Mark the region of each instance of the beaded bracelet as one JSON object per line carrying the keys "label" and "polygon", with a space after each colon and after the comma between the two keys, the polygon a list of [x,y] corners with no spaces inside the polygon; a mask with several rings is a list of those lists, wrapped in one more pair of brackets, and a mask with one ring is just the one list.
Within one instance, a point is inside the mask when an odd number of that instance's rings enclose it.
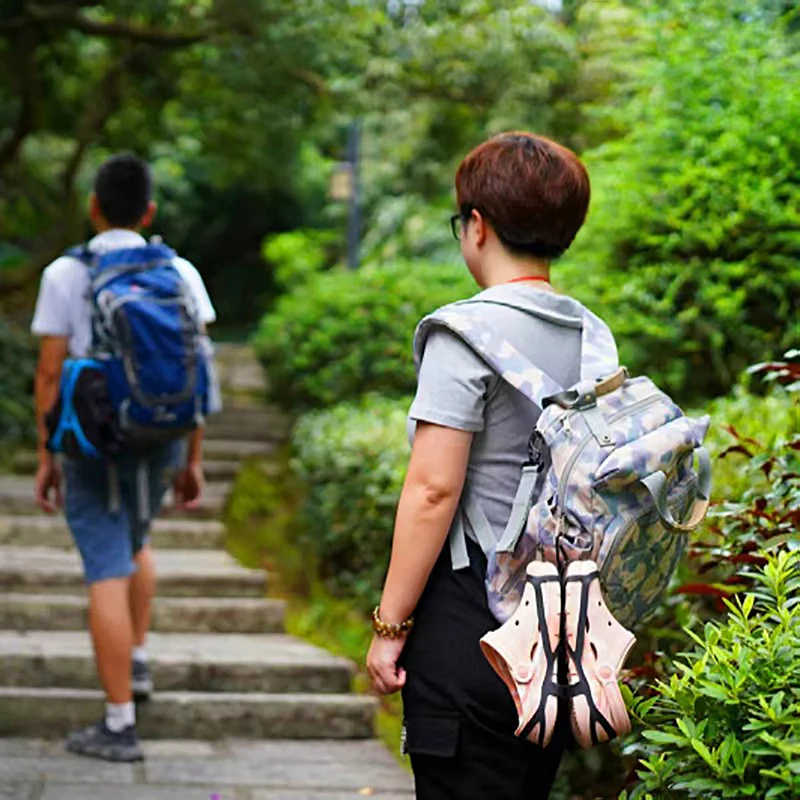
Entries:
{"label": "beaded bracelet", "polygon": [[414,618],[410,617],[402,622],[395,624],[385,623],[380,616],[380,607],[376,606],[372,615],[372,624],[374,632],[380,637],[393,639],[402,638],[410,632],[414,624]]}

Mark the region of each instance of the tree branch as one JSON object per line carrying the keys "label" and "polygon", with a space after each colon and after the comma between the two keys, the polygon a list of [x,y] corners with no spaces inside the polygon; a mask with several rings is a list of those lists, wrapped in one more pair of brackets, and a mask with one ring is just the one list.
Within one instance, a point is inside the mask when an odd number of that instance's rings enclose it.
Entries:
{"label": "tree branch", "polygon": [[308,69],[300,67],[294,67],[289,70],[290,75],[304,83],[320,95],[326,95],[330,93],[330,88],[324,77],[318,73]]}
{"label": "tree branch", "polygon": [[0,35],[7,34],[31,26],[56,25],[79,31],[91,36],[106,38],[116,38],[163,47],[186,47],[206,40],[213,32],[209,29],[192,32],[156,28],[122,20],[102,22],[91,19],[74,8],[62,5],[45,7],[34,4],[27,4],[24,14],[0,24]]}
{"label": "tree branch", "polygon": [[32,32],[27,32],[19,37],[17,51],[14,55],[16,72],[19,83],[19,108],[15,125],[7,138],[0,145],[0,176],[6,168],[16,157],[24,141],[33,131],[35,126],[36,62],[34,56],[37,44],[37,35]]}
{"label": "tree branch", "polygon": [[61,200],[59,204],[60,214],[58,224],[52,226],[48,236],[27,265],[6,275],[0,273],[0,298],[23,287],[49,263],[62,252],[73,231],[76,219],[77,207],[74,183],[79,169],[88,151],[102,132],[108,120],[120,105],[121,81],[136,59],[148,52],[144,44],[130,48],[111,65],[93,91],[88,94],[88,102],[82,119],[75,135],[75,146],[60,176]]}
{"label": "tree branch", "polygon": [[87,150],[102,131],[109,118],[119,105],[119,94],[120,82],[125,72],[142,50],[133,49],[122,56],[108,69],[96,89],[89,96],[89,102],[76,134],[75,148],[62,173],[61,183],[66,195],[71,193],[74,179]]}

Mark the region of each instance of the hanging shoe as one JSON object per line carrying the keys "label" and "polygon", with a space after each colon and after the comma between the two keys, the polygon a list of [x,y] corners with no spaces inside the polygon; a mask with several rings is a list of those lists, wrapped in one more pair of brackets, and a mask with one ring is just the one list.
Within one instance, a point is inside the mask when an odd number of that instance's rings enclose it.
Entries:
{"label": "hanging shoe", "polygon": [[555,727],[558,706],[557,653],[560,635],[560,619],[562,603],[562,585],[556,566],[548,562],[533,561],[528,565],[526,584],[518,610],[499,628],[486,634],[479,642],[484,655],[508,688],[514,700],[520,718],[516,734],[546,748]]}
{"label": "hanging shoe", "polygon": [[630,720],[619,686],[619,674],[636,639],[634,635],[617,622],[607,607],[601,590],[599,569],[594,561],[574,561],[567,566],[564,579],[566,653],[568,665],[568,682],[567,694],[570,699],[572,731],[581,747],[588,748],[630,732]]}

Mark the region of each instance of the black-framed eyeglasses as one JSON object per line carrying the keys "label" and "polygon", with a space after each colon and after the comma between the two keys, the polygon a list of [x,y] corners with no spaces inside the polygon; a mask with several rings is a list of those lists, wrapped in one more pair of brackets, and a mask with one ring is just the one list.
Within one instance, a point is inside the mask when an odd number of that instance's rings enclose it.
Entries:
{"label": "black-framed eyeglasses", "polygon": [[463,224],[462,217],[460,213],[455,213],[450,218],[450,225],[453,237],[459,242],[461,238],[461,233],[463,228]]}

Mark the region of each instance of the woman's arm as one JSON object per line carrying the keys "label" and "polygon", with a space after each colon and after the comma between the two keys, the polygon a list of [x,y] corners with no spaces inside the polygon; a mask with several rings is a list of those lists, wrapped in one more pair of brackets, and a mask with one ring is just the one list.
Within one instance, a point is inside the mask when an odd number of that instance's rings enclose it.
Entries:
{"label": "woman's arm", "polygon": [[[434,565],[446,540],[465,480],[473,433],[427,423],[418,422],[408,473],[397,510],[391,559],[380,607],[381,618],[388,623],[399,623],[412,615]],[[405,675],[395,666],[403,647],[403,639],[382,639],[375,636],[367,661],[367,666],[376,688],[385,693],[397,691],[403,686]]]}

